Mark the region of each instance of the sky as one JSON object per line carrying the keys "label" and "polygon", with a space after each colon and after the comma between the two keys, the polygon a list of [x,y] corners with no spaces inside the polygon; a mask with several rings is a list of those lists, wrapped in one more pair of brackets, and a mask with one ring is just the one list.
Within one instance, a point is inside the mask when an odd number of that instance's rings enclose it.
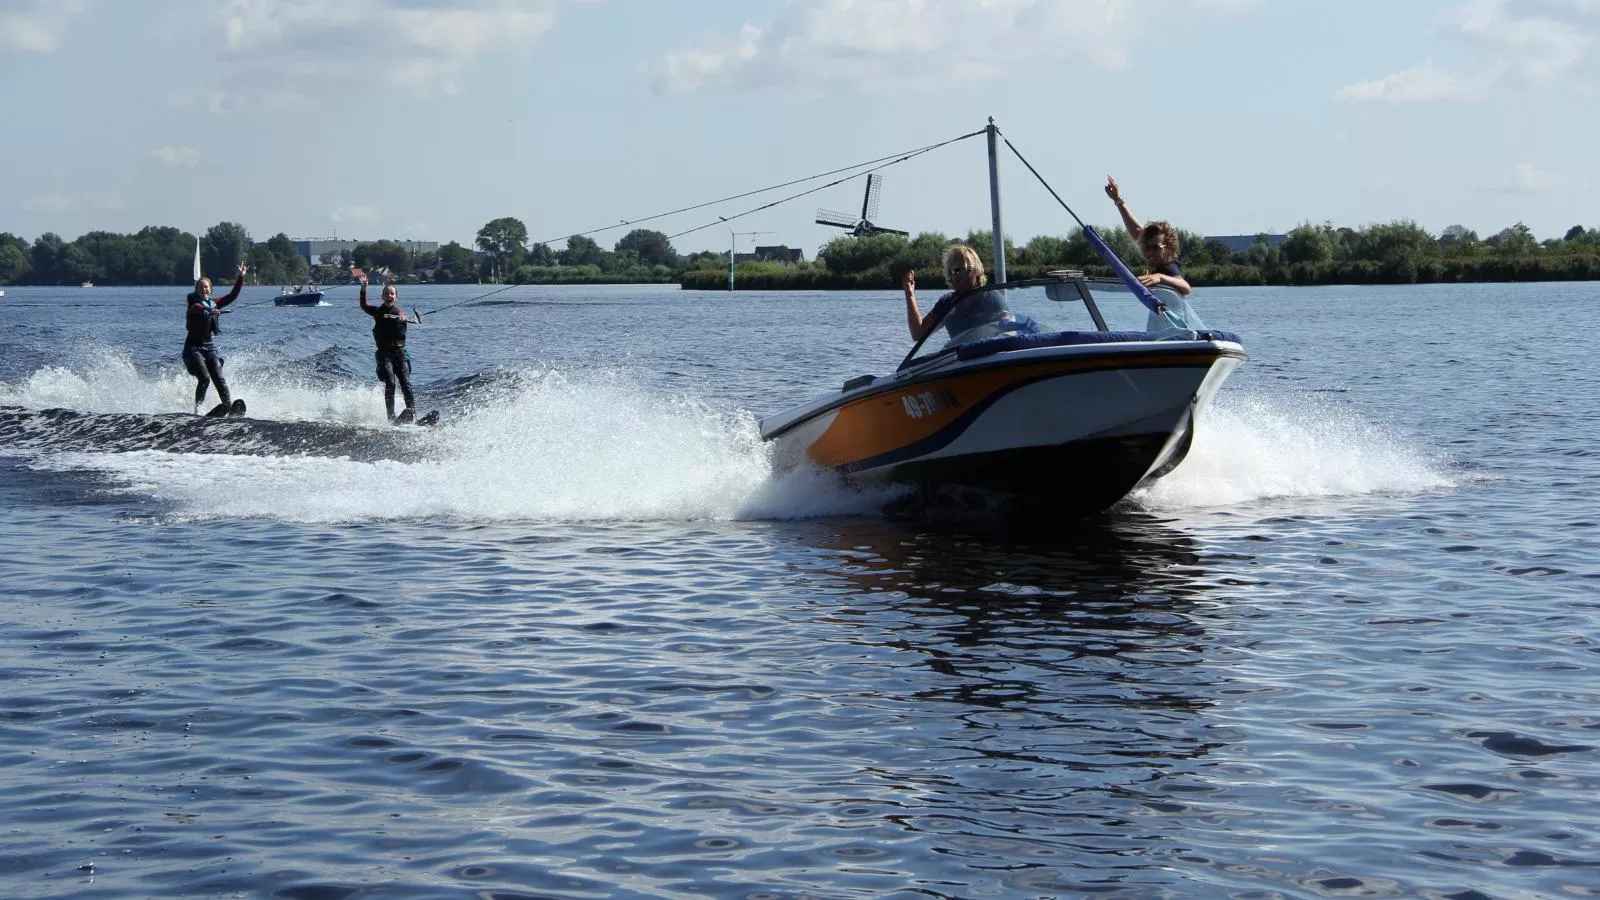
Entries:
{"label": "sky", "polygon": [[[0,229],[26,238],[171,225],[195,233],[224,220],[242,223],[257,241],[273,236],[471,242],[485,222],[507,215],[523,221],[536,242],[626,222],[667,232],[680,252],[783,243],[808,253],[842,232],[812,223],[816,209],[858,210],[861,179],[734,218],[817,182],[643,223],[641,218],[938,143],[983,128],[989,117],[1069,205],[1092,224],[1117,220],[1101,186],[1113,174],[1135,213],[1208,235],[1281,232],[1305,221],[1355,226],[1410,218],[1435,233],[1459,223],[1486,236],[1521,220],[1540,238],[1558,237],[1573,225],[1600,226],[1600,188],[1591,163],[1600,140],[1600,0],[651,0],[0,0],[0,77],[9,88],[0,118]],[[989,227],[987,164],[981,136],[884,169],[878,225],[957,236]],[[1070,233],[1072,220],[1009,153],[1000,162],[1005,232],[1015,241]],[[609,248],[630,229],[625,226],[593,235]]]}

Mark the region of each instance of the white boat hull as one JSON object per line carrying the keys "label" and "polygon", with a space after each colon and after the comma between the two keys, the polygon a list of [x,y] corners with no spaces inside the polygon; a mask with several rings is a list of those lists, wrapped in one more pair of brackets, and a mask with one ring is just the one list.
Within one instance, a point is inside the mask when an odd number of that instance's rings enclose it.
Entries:
{"label": "white boat hull", "polygon": [[908,372],[763,420],[763,435],[776,442],[780,467],[808,462],[862,480],[902,482],[927,490],[979,491],[1084,512],[1096,511],[1116,502],[1144,481],[1172,470],[1187,452],[1195,422],[1222,382],[1245,358],[1241,347],[1225,342],[1199,341],[1038,348]]}

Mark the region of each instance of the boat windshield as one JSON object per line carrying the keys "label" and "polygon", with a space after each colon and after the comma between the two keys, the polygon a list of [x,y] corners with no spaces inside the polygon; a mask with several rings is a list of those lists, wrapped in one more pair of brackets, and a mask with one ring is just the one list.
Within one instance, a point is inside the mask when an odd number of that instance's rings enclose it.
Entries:
{"label": "boat windshield", "polygon": [[1194,333],[1207,327],[1183,297],[1165,287],[1151,290],[1165,308],[1159,313],[1150,310],[1118,279],[1073,279],[1019,282],[977,290],[956,303],[943,320],[939,332],[929,337],[912,361],[927,358],[957,346],[1007,335],[1066,332],[1138,332],[1151,334],[1151,340],[1193,339]]}

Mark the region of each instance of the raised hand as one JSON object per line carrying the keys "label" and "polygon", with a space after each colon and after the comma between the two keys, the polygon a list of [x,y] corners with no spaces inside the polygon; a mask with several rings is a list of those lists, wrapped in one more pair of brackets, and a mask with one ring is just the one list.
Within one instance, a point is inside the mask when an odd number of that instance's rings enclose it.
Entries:
{"label": "raised hand", "polygon": [[1115,203],[1120,203],[1121,200],[1119,187],[1114,178],[1108,175],[1107,183],[1104,189],[1108,197]]}
{"label": "raised hand", "polygon": [[915,274],[916,275],[915,269],[908,269],[903,276],[902,283],[903,290],[908,294],[914,294],[916,286]]}
{"label": "raised hand", "polygon": [[243,278],[247,275],[248,267],[245,262],[240,262],[237,267],[238,277]]}

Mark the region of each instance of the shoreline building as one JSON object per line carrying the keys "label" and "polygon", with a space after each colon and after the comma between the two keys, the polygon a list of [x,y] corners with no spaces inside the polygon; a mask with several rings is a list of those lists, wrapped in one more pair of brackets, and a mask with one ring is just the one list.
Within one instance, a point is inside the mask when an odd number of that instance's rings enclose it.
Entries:
{"label": "shoreline building", "polygon": [[[349,253],[358,245],[376,241],[363,241],[315,238],[292,240],[296,252],[306,260],[309,266],[323,265],[323,257],[337,252],[342,256]],[[437,242],[401,240],[391,240],[391,242],[405,248],[414,257],[435,255],[441,245]]]}

